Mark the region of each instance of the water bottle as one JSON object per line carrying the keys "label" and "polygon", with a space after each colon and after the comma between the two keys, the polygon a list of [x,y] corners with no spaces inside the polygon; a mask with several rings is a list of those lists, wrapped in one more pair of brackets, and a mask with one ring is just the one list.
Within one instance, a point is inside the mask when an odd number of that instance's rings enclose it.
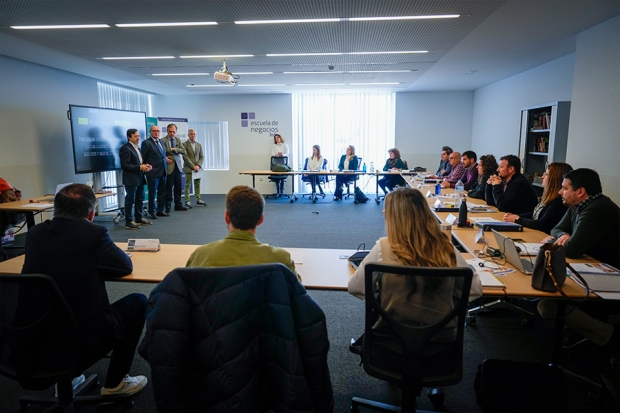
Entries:
{"label": "water bottle", "polygon": [[370,173],[374,173],[375,171],[374,167],[374,163],[372,162],[370,162]]}
{"label": "water bottle", "polygon": [[91,178],[88,178],[87,181],[86,185],[92,189],[93,188],[93,184]]}
{"label": "water bottle", "polygon": [[463,199],[465,195],[464,190],[464,185],[460,178],[455,185],[456,200],[461,200]]}
{"label": "water bottle", "polygon": [[362,170],[365,174],[366,172],[366,165],[364,162]]}
{"label": "water bottle", "polygon": [[458,227],[462,228],[467,226],[467,204],[466,202],[463,198],[459,207]]}
{"label": "water bottle", "polygon": [[441,195],[441,183],[438,182],[435,187],[435,194],[437,195]]}
{"label": "water bottle", "polygon": [[5,232],[4,236],[2,238],[2,243],[9,243],[14,242],[14,230],[13,226],[9,226]]}

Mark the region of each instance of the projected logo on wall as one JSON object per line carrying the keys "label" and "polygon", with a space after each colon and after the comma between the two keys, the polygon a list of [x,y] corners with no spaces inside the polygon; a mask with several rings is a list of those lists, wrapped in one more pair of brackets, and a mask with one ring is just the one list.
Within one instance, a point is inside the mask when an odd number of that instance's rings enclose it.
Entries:
{"label": "projected logo on wall", "polygon": [[241,127],[250,127],[250,132],[261,134],[266,133],[272,136],[278,132],[278,120],[256,120],[256,112],[241,112]]}

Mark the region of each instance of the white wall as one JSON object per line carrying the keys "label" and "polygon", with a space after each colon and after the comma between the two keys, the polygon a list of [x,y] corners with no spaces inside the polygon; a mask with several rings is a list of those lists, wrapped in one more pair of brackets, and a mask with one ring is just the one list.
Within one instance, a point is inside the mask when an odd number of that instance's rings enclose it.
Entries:
{"label": "white wall", "polygon": [[471,149],[473,102],[473,92],[405,92],[396,94],[396,115],[395,146],[400,150],[402,159],[407,160],[410,168],[417,166],[426,167],[430,173],[435,171],[439,163],[442,146],[447,145],[460,152]]}
{"label": "white wall", "polygon": [[484,154],[494,154],[497,159],[508,154],[518,155],[521,109],[525,107],[549,103],[555,101],[570,101],[573,79],[574,53],[480,89],[475,91],[474,100],[472,135],[472,148],[480,156]]}
{"label": "white wall", "polygon": [[580,34],[577,38],[569,135],[567,151],[567,161],[574,167],[589,167],[598,171],[601,177],[604,193],[611,197],[616,203],[620,205],[620,170],[616,159],[620,151],[620,15]]}
{"label": "white wall", "polygon": [[[266,170],[269,166],[273,138],[267,133],[252,132],[251,127],[241,127],[241,112],[255,112],[256,121],[278,121],[278,126],[271,125],[266,127],[276,127],[289,147],[290,152],[293,153],[293,146],[291,141],[292,129],[292,97],[288,94],[276,95],[237,95],[195,96],[187,98],[156,96],[153,100],[153,114],[158,117],[177,117],[186,118],[190,121],[228,121],[229,132],[230,169],[226,171],[206,171],[206,175],[201,184],[201,192],[206,193],[226,194],[233,185],[252,185],[251,176],[239,175],[240,170]],[[269,194],[275,192],[275,184],[268,182],[266,177],[256,177],[256,188],[262,193]],[[286,182],[287,192],[291,182]],[[291,160],[288,165],[294,165]]]}
{"label": "white wall", "polygon": [[66,113],[71,103],[97,107],[97,87],[94,79],[0,55],[0,124],[2,124],[2,137],[0,155],[0,175],[21,190],[24,197],[27,198],[53,192],[57,183],[64,182],[86,182],[86,175],[75,175],[72,152],[71,129]]}

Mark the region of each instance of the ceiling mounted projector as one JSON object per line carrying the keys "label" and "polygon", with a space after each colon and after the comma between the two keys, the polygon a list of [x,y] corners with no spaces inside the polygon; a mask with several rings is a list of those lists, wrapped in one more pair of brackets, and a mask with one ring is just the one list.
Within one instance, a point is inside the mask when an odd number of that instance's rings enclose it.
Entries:
{"label": "ceiling mounted projector", "polygon": [[238,76],[235,75],[228,71],[226,64],[226,62],[224,59],[222,68],[214,73],[214,80],[215,80],[220,83],[229,83],[233,85],[237,83]]}

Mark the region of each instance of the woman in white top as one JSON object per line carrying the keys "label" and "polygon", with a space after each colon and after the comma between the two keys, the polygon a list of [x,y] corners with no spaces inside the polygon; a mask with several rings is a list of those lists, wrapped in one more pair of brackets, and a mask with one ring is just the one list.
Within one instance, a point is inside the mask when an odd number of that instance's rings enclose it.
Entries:
{"label": "woman in white top", "polygon": [[[442,232],[422,193],[418,190],[407,187],[397,189],[386,195],[384,211],[387,231],[387,236],[379,240],[362,262],[348,284],[348,292],[362,300],[365,296],[364,280],[366,262],[381,262],[387,264],[427,267],[467,267],[467,264]],[[431,277],[427,280],[416,280],[418,286],[423,286],[423,291],[417,291],[407,282],[406,277],[390,274],[383,274],[381,281],[382,291],[379,291],[381,304],[390,315],[402,323],[415,325],[435,323],[453,309],[452,294],[459,296],[463,286],[458,279],[443,279]],[[478,276],[474,271],[469,300],[473,300],[482,296],[482,287]],[[446,341],[453,340],[456,333],[455,324],[451,322],[434,338],[440,340],[445,337]],[[383,324],[381,319],[376,326]]]}
{"label": "woman in white top", "polygon": [[275,134],[273,138],[274,139],[274,143],[272,147],[272,156],[280,157],[287,156],[288,156],[289,150],[288,146],[284,141],[280,134]]}
{"label": "woman in white top", "polygon": [[[305,166],[304,170],[314,171],[318,170],[323,169],[324,160],[320,152],[320,145],[313,145],[313,152],[312,157],[308,158]],[[316,187],[319,182],[323,177],[315,174],[305,174],[302,179],[302,180],[306,182],[310,182],[312,189],[313,202],[316,202]],[[324,192],[321,186],[319,184],[318,187],[321,195],[324,196]]]}

